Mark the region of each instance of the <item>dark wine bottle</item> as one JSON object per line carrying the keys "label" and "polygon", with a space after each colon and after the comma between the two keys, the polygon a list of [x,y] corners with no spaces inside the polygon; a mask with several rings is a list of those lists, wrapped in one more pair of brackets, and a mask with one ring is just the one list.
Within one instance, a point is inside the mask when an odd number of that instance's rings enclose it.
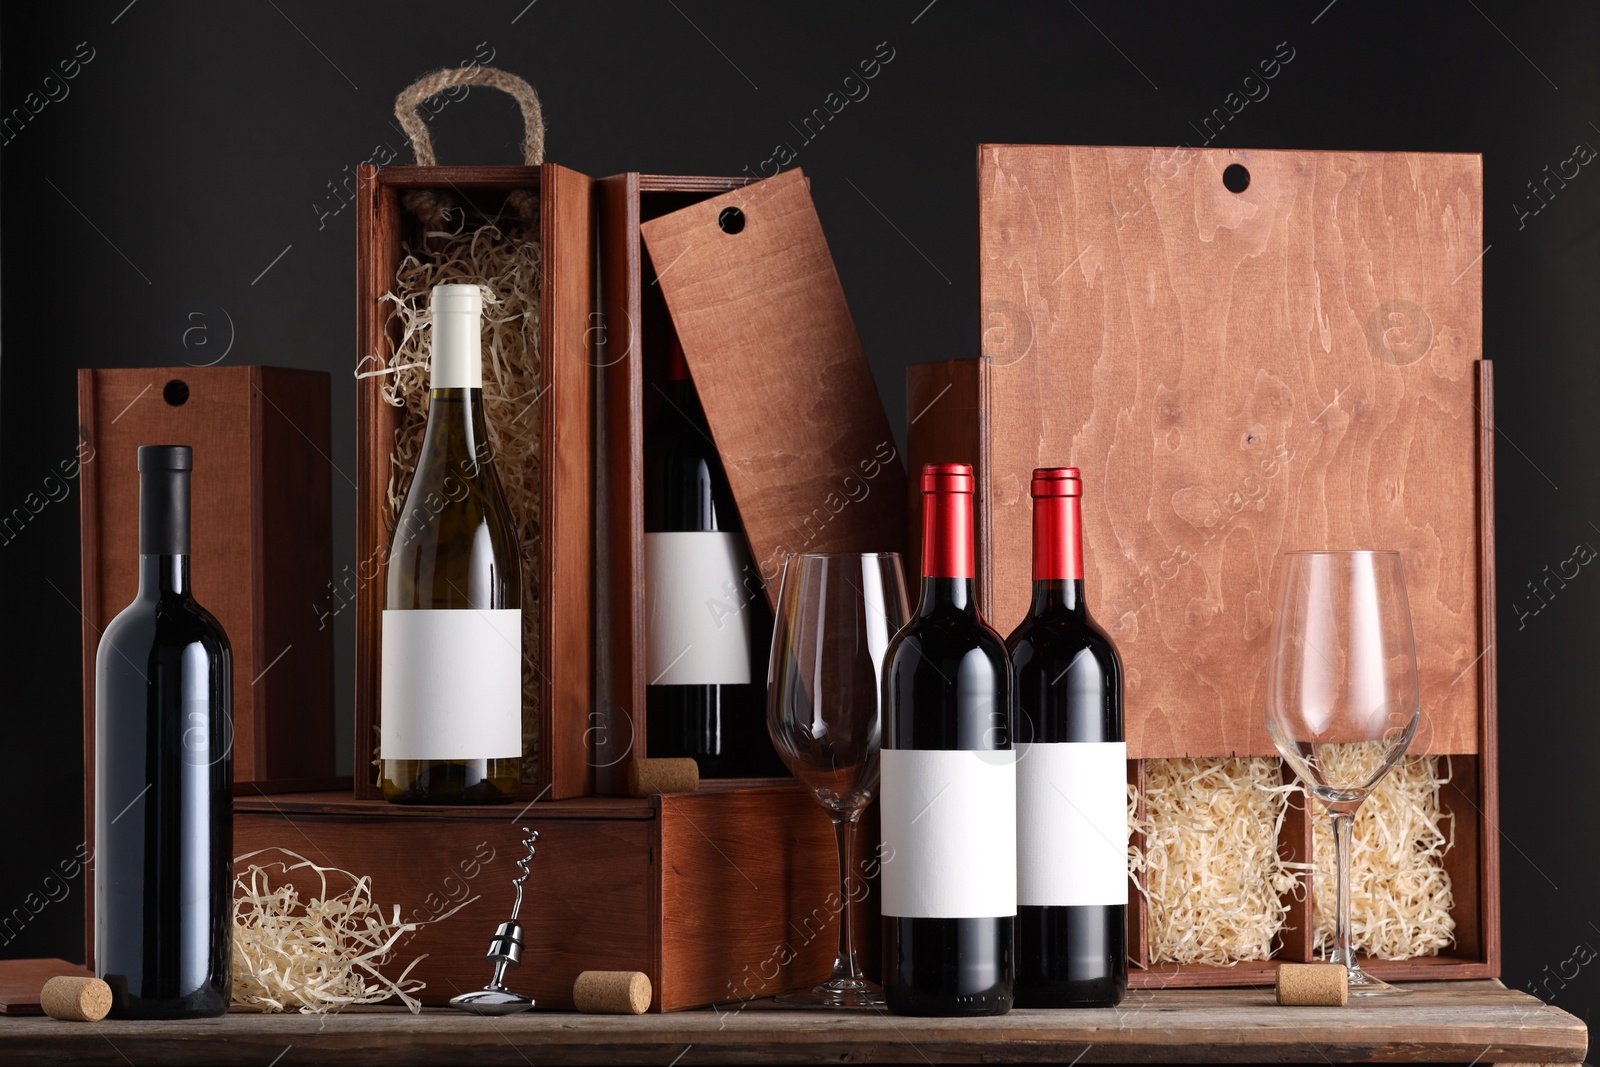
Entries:
{"label": "dark wine bottle", "polygon": [[889,1010],[906,1015],[998,1015],[1010,1010],[1013,1000],[1013,943],[1016,908],[1016,771],[1011,740],[1011,668],[1001,638],[978,614],[973,577],[973,473],[967,464],[929,464],[922,470],[923,538],[921,596],[915,615],[892,641],[885,657],[880,793],[881,838],[886,853],[881,869],[881,904],[885,940],[883,986]]}
{"label": "dark wine bottle", "polygon": [[1104,1007],[1118,1004],[1126,992],[1127,802],[1121,664],[1112,642],[1089,615],[1085,604],[1081,523],[1081,480],[1077,468],[1048,468],[1033,472],[1033,599],[1029,614],[1007,640],[1015,677],[1018,811],[1018,907],[1016,1002],[1019,1007]]}
{"label": "dark wine bottle", "polygon": [[693,758],[705,778],[785,775],[765,727],[765,692],[752,681],[766,676],[765,663],[752,660],[758,654],[765,656],[770,638],[770,612],[759,576],[751,562],[736,510],[679,342],[673,337],[665,380],[657,383],[659,407],[645,434],[646,477],[644,518],[648,756]]}
{"label": "dark wine bottle", "polygon": [[232,928],[232,685],[230,645],[220,625],[193,598],[189,584],[191,448],[173,445],[138,448],[140,582],[136,598],[106,626],[96,652],[94,915],[94,968],[113,990],[113,1015],[123,1018],[181,1018],[222,1015],[230,1000]]}
{"label": "dark wine bottle", "polygon": [[382,616],[380,743],[383,795],[394,803],[491,803],[511,800],[520,789],[522,744],[522,569],[518,538],[493,464],[482,397],[481,290],[477,285],[441,284],[432,289],[431,379],[428,418],[415,470],[396,525],[389,557],[385,609]]}

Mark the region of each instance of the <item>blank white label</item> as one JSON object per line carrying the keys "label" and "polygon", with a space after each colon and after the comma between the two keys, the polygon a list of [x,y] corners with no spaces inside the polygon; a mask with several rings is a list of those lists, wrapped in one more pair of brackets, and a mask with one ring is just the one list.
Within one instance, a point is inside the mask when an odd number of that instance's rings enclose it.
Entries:
{"label": "blank white label", "polygon": [[1126,905],[1128,896],[1126,744],[1122,742],[1097,743],[1038,743],[1017,745],[1018,903],[1029,906]]}
{"label": "blank white label", "polygon": [[882,915],[895,917],[928,918],[978,918],[1016,915],[1016,767],[1014,751],[930,750],[883,750],[881,754],[880,815],[883,862],[881,868]]}
{"label": "blank white label", "polygon": [[382,661],[380,727],[381,758],[447,760],[521,758],[522,651],[521,609],[385,610],[382,615]]}
{"label": "blank white label", "polygon": [[746,684],[750,682],[751,624],[742,582],[743,545],[741,535],[727,532],[660,532],[645,534],[646,667],[648,684],[676,685]]}

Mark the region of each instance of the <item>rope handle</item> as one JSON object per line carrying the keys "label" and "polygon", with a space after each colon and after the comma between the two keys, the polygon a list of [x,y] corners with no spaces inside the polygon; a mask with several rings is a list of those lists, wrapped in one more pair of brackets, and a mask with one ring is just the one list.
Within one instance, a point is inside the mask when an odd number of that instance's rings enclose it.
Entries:
{"label": "rope handle", "polygon": [[518,103],[524,122],[523,153],[526,165],[537,166],[544,161],[545,128],[539,96],[524,78],[496,68],[475,65],[467,67],[447,67],[424,75],[398,95],[395,102],[395,115],[412,144],[418,165],[434,167],[437,163],[428,128],[419,111],[422,104],[439,93],[457,86],[481,86],[497,89],[508,94]]}

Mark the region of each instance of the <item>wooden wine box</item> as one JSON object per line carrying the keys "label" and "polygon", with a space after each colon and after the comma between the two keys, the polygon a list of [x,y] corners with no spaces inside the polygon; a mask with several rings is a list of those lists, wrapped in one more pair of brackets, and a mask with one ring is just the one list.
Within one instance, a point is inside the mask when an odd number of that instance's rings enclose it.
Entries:
{"label": "wooden wine box", "polygon": [[[525,806],[416,807],[353,799],[347,794],[302,794],[271,798],[239,796],[235,819],[235,852],[288,849],[314,863],[372,876],[371,897],[389,913],[398,904],[402,921],[424,923],[399,945],[384,973],[394,977],[421,956],[410,976],[424,982],[423,1003],[438,1005],[487,983],[493,966],[483,956],[499,923],[508,921],[526,826],[538,833],[519,918],[526,939],[522,967],[507,974],[507,987],[534,998],[538,1010],[572,1010],[572,983],[583,970],[638,970],[651,977],[653,1012],[714,1005],[736,1012],[744,1001],[824,981],[836,946],[838,890],[832,829],[820,805],[792,781],[706,783],[698,793],[542,801]],[[292,880],[305,899],[321,890],[318,874],[306,868],[285,877],[275,864],[298,862],[274,850],[241,863],[263,865],[273,886]],[[348,881],[330,874],[330,890],[348,889]]]}
{"label": "wooden wine box", "polygon": [[[1087,593],[1091,610],[1123,655],[1130,781],[1140,787],[1147,759],[1277,755],[1264,723],[1267,652],[1282,552],[1305,548],[1391,547],[1402,551],[1417,645],[1422,715],[1410,752],[1450,757],[1441,802],[1454,841],[1442,860],[1453,887],[1454,945],[1438,955],[1362,963],[1382,979],[1497,977],[1501,963],[1496,743],[1492,364],[1482,358],[1480,257],[1483,232],[1481,157],[1472,155],[1069,147],[990,145],[979,149],[982,357],[908,368],[909,462],[970,461],[978,468],[979,602],[1002,633],[1022,619],[1029,599],[1030,473],[1035,466],[1072,464],[1083,469]],[[1277,961],[1313,958],[1313,884],[1305,874],[1283,900],[1289,913],[1273,959],[1222,966],[1151,964],[1147,907],[1136,891],[1129,900],[1134,986],[1266,983]],[[1313,822],[1326,835],[1325,813],[1292,806],[1278,836],[1281,857],[1310,863]],[[912,494],[913,552],[921,502]]]}
{"label": "wooden wine box", "polygon": [[149,444],[188,444],[194,452],[191,482],[191,576],[196,600],[217,618],[232,643],[234,778],[241,787],[270,792],[334,786],[333,633],[327,614],[332,555],[329,378],[325,372],[261,366],[177,367],[79,370],[84,719],[86,812],[93,812],[95,657],[103,627],[136,595],[139,577],[137,448]]}
{"label": "wooden wine box", "polygon": [[406,252],[420,243],[425,223],[404,201],[411,190],[450,196],[473,226],[509,212],[508,195],[521,189],[538,197],[541,392],[537,398],[540,444],[538,587],[539,634],[536,775],[524,775],[525,798],[563,799],[592,793],[594,773],[588,743],[593,686],[592,587],[594,513],[591,315],[594,290],[594,181],[562,166],[375,167],[367,163],[357,174],[357,541],[355,750],[357,754],[356,795],[366,799],[381,799],[375,754],[380,719],[381,625],[393,512],[388,496],[400,410],[384,399],[382,379],[397,342],[387,300]]}

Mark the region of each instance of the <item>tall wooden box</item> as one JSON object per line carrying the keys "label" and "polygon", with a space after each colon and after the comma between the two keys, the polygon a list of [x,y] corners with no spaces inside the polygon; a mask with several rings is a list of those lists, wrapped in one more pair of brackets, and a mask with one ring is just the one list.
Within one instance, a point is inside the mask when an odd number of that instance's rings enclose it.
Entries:
{"label": "tall wooden box", "polygon": [[[909,461],[969,461],[977,464],[980,603],[1002,633],[1024,616],[1029,591],[1030,473],[1035,466],[1073,464],[1085,472],[1086,583],[1091,612],[1116,641],[1126,666],[1125,710],[1131,782],[1141,783],[1144,760],[1188,756],[1275,756],[1263,719],[1267,648],[1282,552],[1298,548],[1393,547],[1403,551],[1418,649],[1423,715],[1411,752],[1449,755],[1453,777],[1440,796],[1455,836],[1443,862],[1453,884],[1456,945],[1442,955],[1362,964],[1384,979],[1490,977],[1500,972],[1494,636],[1492,374],[1481,348],[1482,159],[1469,155],[1015,146],[982,146],[979,161],[983,357],[908,369]],[[1150,965],[1146,908],[1135,893],[1129,915],[1135,986],[1258,983],[1277,961],[1311,959],[1313,887],[1306,877],[1285,899],[1290,914],[1273,959],[1224,967]],[[1299,863],[1313,856],[1312,812],[1291,809],[1279,837],[1280,855]]]}
{"label": "tall wooden box", "polygon": [[[191,484],[192,583],[197,601],[215,615],[229,637],[233,659],[233,753],[236,790],[242,795],[334,786],[333,632],[326,615],[332,553],[329,378],[322,372],[258,366],[219,366],[79,371],[84,730],[86,841],[94,841],[95,656],[104,626],[136,595],[139,569],[137,447],[146,444],[188,444],[195,453]],[[87,955],[92,965],[92,881],[86,881]]]}
{"label": "tall wooden box", "polygon": [[[543,392],[538,398],[540,425],[539,666],[537,736],[537,775],[525,775],[525,796],[560,799],[590,794],[594,775],[589,753],[592,701],[593,438],[591,333],[595,219],[591,178],[557,165],[466,167],[372,167],[357,168],[357,333],[359,369],[381,369],[394,349],[385,294],[393,290],[406,246],[421,237],[424,225],[402,202],[407,190],[447,192],[476,218],[495,217],[515,189],[536,193],[539,206],[540,351]],[[356,594],[356,795],[368,799],[381,798],[375,759],[380,718],[381,626],[392,518],[387,496],[399,412],[383,398],[379,374],[362,372],[357,382],[357,553],[360,584]]]}
{"label": "tall wooden box", "polygon": [[137,447],[147,444],[188,444],[195,454],[191,480],[192,578],[196,599],[218,618],[232,644],[235,783],[268,791],[332,785],[334,777],[332,628],[325,613],[332,554],[329,377],[323,372],[259,366],[79,370],[80,435],[93,458],[81,464],[82,589],[86,788],[91,789],[93,762],[94,659],[101,630],[133,598],[139,582]]}

